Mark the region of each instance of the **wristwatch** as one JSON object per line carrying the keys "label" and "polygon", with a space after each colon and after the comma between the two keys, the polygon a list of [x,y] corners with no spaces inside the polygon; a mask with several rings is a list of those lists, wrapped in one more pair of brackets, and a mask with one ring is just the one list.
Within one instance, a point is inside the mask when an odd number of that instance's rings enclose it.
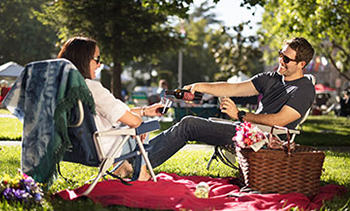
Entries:
{"label": "wristwatch", "polygon": [[243,122],[244,120],[242,119],[246,116],[246,112],[244,111],[238,111],[237,115],[239,120],[239,121]]}

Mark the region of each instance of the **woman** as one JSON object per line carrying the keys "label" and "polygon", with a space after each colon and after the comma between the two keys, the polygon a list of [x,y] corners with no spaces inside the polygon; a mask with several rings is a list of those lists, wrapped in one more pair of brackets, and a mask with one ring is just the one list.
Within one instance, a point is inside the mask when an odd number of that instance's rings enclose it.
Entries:
{"label": "woman", "polygon": [[[95,78],[95,71],[100,65],[100,51],[95,40],[83,37],[73,37],[66,41],[57,57],[60,58],[64,58],[69,60],[74,64],[85,79],[87,85],[93,96],[96,108],[95,122],[98,131],[103,131],[118,127],[122,124],[134,128],[138,127],[142,122],[142,116],[160,116],[161,114],[156,112],[157,108],[164,107],[160,104],[154,104],[150,106],[139,107],[130,109],[127,105],[118,99],[115,98],[108,90],[103,87],[101,83],[91,80]],[[126,176],[132,168],[128,162],[124,162],[122,166],[114,173],[122,176]],[[142,165],[139,180],[144,181],[150,178],[145,165]],[[111,144],[116,140],[112,137],[113,140],[107,140],[105,146],[108,150]],[[123,150],[123,154],[129,152],[127,144]]]}

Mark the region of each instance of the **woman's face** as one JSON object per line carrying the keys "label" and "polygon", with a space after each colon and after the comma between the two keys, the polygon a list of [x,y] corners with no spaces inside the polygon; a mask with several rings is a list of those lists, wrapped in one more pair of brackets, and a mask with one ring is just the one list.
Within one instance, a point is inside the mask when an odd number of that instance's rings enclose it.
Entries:
{"label": "woman's face", "polygon": [[90,73],[91,79],[94,79],[96,77],[95,73],[96,69],[100,67],[100,60],[99,62],[100,55],[100,51],[98,47],[99,46],[96,46],[95,51],[93,58],[93,59],[90,60]]}

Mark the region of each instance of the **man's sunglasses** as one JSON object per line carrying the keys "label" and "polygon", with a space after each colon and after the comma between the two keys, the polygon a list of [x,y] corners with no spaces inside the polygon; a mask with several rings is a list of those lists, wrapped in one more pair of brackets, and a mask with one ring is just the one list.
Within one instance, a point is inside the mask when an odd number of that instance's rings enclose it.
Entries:
{"label": "man's sunglasses", "polygon": [[99,56],[98,56],[94,58],[92,58],[98,65],[100,62],[101,57]]}
{"label": "man's sunglasses", "polygon": [[282,50],[280,50],[278,51],[279,57],[282,57],[283,58],[283,62],[286,64],[287,64],[291,61],[299,62],[297,60],[293,59],[292,59],[288,57],[282,53]]}

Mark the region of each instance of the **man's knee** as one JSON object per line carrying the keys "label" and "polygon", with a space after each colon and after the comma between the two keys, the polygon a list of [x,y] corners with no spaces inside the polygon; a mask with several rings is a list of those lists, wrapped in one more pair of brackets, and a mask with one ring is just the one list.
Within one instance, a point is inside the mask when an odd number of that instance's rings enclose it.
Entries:
{"label": "man's knee", "polygon": [[180,120],[179,124],[184,125],[186,125],[186,127],[194,126],[206,120],[204,118],[190,115],[184,117]]}

